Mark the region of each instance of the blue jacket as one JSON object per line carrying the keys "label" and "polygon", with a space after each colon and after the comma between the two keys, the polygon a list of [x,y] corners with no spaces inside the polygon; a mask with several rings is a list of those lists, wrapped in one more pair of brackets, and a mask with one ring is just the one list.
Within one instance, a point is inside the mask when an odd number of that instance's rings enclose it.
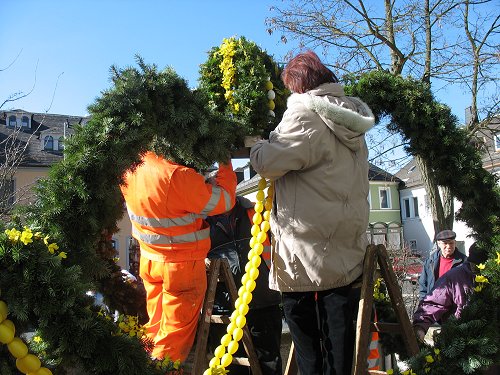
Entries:
{"label": "blue jacket", "polygon": [[[430,253],[429,257],[424,263],[423,267],[422,272],[419,278],[419,300],[421,300],[428,294],[432,291],[435,282],[438,278],[439,269],[440,249],[438,248]],[[466,256],[462,253],[455,247],[454,255],[454,259],[452,264],[452,268],[456,267],[460,265],[466,260]]]}

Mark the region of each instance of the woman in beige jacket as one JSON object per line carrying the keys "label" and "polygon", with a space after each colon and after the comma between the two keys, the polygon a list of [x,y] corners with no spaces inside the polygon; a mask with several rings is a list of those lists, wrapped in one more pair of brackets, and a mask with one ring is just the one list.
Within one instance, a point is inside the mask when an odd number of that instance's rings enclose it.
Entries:
{"label": "woman in beige jacket", "polygon": [[353,346],[346,343],[353,340],[348,330],[352,323],[352,315],[348,306],[348,297],[352,283],[362,274],[362,265],[367,242],[366,232],[369,212],[368,198],[368,153],[364,135],[374,124],[374,117],[369,107],[358,98],[347,97],[334,74],[324,66],[314,52],[306,52],[298,55],[288,63],[282,74],[284,85],[292,91],[283,119],[267,140],[257,142],[250,150],[251,165],[260,175],[275,181],[275,195],[271,221],[272,231],[277,243],[272,255],[270,288],[281,291],[285,315],[296,350],[300,375],[319,374],[350,374]]}

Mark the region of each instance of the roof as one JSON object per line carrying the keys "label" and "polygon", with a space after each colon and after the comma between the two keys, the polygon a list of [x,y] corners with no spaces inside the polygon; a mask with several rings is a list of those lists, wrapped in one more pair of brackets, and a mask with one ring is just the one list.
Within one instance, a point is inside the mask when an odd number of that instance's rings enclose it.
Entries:
{"label": "roof", "polygon": [[[88,121],[89,117],[82,117],[67,115],[40,113],[33,113],[20,109],[6,110],[0,112],[0,144],[2,144],[0,151],[0,162],[5,163],[4,143],[10,138],[17,145],[22,148],[24,157],[20,165],[22,167],[48,167],[62,159],[63,152],[58,150],[44,150],[42,146],[42,141],[45,136],[50,135],[57,139],[65,135],[71,135],[75,131],[71,128],[77,124],[83,125]],[[16,128],[8,125],[8,117],[15,114],[19,121],[24,115],[31,119],[31,128]],[[9,152],[9,146],[7,146],[7,152]],[[69,125],[65,128],[65,124]]]}

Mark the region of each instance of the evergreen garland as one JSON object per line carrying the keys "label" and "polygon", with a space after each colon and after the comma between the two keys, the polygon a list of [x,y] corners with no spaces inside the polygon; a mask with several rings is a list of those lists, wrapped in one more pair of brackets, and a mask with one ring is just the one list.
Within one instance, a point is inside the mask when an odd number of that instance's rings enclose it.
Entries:
{"label": "evergreen garland", "polygon": [[411,369],[405,374],[468,374],[484,369],[500,360],[499,352],[500,258],[500,197],[497,178],[483,168],[480,156],[471,143],[468,134],[458,126],[458,121],[449,108],[435,100],[428,85],[410,78],[396,77],[386,72],[376,71],[362,76],[359,80],[352,82],[345,90],[352,95],[361,97],[370,107],[377,118],[390,117],[389,130],[400,133],[408,145],[407,150],[410,154],[422,157],[430,166],[439,184],[448,187],[454,196],[462,202],[457,218],[466,222],[472,229],[480,248],[487,250],[490,258],[483,273],[487,279],[471,298],[460,319],[449,319],[443,326],[435,348],[423,347],[420,354],[410,359]]}

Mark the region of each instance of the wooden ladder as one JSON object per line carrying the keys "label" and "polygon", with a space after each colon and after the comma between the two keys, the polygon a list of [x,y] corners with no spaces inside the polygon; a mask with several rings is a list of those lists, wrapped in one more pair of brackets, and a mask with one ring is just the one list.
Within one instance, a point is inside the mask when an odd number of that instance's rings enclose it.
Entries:
{"label": "wooden ladder", "polygon": [[[386,374],[386,372],[377,370],[368,370],[367,361],[371,332],[384,332],[397,333],[402,335],[405,346],[409,355],[413,356],[419,353],[418,343],[405,307],[400,289],[394,272],[389,262],[389,257],[384,245],[369,245],[365,255],[363,271],[363,279],[356,326],[356,342],[355,355],[353,367],[353,375],[380,374]],[[398,321],[398,323],[371,323],[373,303],[374,282],[377,262],[378,262],[382,278],[385,282],[390,299]],[[295,351],[292,343],[289,356],[285,370],[285,375],[297,375],[298,371],[295,359]]]}
{"label": "wooden ladder", "polygon": [[[201,375],[208,368],[209,358],[207,347],[210,324],[223,324],[228,325],[230,321],[229,316],[223,315],[213,315],[212,312],[215,299],[216,290],[219,283],[224,283],[229,294],[232,307],[238,296],[236,287],[227,259],[212,259],[208,271],[207,289],[200,319],[198,325],[192,375]],[[253,375],[262,375],[261,370],[248,328],[245,324],[243,328],[243,334],[242,341],[247,357],[233,357],[233,364],[250,367]]]}

